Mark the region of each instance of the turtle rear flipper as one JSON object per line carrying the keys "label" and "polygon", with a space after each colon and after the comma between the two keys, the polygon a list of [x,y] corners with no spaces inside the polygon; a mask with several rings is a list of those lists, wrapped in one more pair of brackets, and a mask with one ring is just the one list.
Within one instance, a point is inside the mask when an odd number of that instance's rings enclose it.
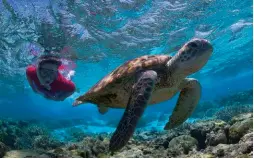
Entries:
{"label": "turtle rear flipper", "polygon": [[164,130],[168,130],[176,127],[182,124],[192,113],[195,109],[200,99],[201,95],[201,86],[199,82],[196,79],[188,78],[184,80],[182,84],[183,89],[181,91],[179,98],[171,116],[170,117],[169,122],[165,125]]}
{"label": "turtle rear flipper", "polygon": [[155,84],[157,78],[157,74],[155,71],[149,70],[148,71],[142,72],[138,74],[138,78],[136,82],[133,87],[126,109],[123,116],[118,125],[116,130],[111,138],[109,148],[110,151],[113,152],[118,150],[125,146],[130,138],[133,134],[138,121],[142,115],[147,104],[149,100]]}
{"label": "turtle rear flipper", "polygon": [[102,114],[106,114],[104,113],[108,112],[108,107],[102,106],[98,106],[99,113]]}

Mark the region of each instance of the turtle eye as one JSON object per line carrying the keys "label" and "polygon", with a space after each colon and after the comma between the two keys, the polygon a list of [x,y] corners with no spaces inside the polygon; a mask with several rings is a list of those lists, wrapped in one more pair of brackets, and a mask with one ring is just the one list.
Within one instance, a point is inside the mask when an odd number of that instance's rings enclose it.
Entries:
{"label": "turtle eye", "polygon": [[195,48],[199,46],[194,42],[190,42],[189,45],[190,47]]}

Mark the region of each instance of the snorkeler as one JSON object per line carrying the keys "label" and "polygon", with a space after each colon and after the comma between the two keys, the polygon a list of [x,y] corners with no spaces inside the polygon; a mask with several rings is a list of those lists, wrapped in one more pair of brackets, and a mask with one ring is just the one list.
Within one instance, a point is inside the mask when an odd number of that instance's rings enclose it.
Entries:
{"label": "snorkeler", "polygon": [[28,66],[26,70],[26,74],[28,81],[34,92],[38,93],[44,96],[45,98],[57,101],[62,101],[74,93],[76,88],[75,89],[75,85],[71,80],[71,76],[75,75],[74,74],[74,71],[70,71],[66,78],[59,72],[62,66],[62,61],[57,56],[51,55],[43,55],[39,58],[36,66],[32,65]]}

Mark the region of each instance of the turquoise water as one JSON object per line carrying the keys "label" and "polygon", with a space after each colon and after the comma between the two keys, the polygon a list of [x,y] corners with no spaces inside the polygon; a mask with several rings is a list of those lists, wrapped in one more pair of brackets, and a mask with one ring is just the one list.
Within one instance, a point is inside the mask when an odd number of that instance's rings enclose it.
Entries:
{"label": "turquoise water", "polygon": [[[81,0],[77,1],[40,0],[1,0],[0,6],[0,116],[18,119],[32,119],[43,120],[82,119],[90,126],[86,131],[93,132],[112,131],[122,116],[124,110],[115,110],[111,109],[104,115],[99,114],[96,105],[88,104],[74,108],[70,105],[77,97],[84,93],[103,77],[125,61],[143,55],[150,55],[163,54],[174,55],[183,44],[194,37],[205,38],[211,41],[214,48],[214,53],[204,68],[192,76],[198,79],[202,85],[202,101],[208,100],[212,101],[231,94],[251,89],[253,85],[253,53],[253,24],[252,1],[230,0],[210,0],[200,1],[192,0],[186,1],[182,0],[176,1],[172,0],[168,1],[159,0],[155,1],[150,0],[90,1]],[[34,62],[45,48],[57,49],[65,46],[71,47],[77,58],[73,60],[76,64],[74,81],[80,90],[62,102],[50,101],[34,93],[26,81],[25,72],[26,66]],[[170,115],[178,96],[173,99],[147,108],[143,116],[144,126],[160,126],[158,123],[166,113]],[[195,120],[191,117],[189,121]],[[30,52],[35,50],[35,54]]]}

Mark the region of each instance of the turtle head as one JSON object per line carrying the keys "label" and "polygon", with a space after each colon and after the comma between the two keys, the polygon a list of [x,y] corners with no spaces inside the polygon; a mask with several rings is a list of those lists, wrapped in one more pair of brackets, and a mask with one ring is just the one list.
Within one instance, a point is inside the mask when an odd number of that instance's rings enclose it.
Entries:
{"label": "turtle head", "polygon": [[178,52],[175,57],[175,62],[177,62],[177,65],[180,70],[184,72],[183,73],[188,75],[198,71],[199,70],[206,64],[211,55],[213,51],[213,48],[210,42],[204,39],[201,39],[195,38],[186,43]]}

